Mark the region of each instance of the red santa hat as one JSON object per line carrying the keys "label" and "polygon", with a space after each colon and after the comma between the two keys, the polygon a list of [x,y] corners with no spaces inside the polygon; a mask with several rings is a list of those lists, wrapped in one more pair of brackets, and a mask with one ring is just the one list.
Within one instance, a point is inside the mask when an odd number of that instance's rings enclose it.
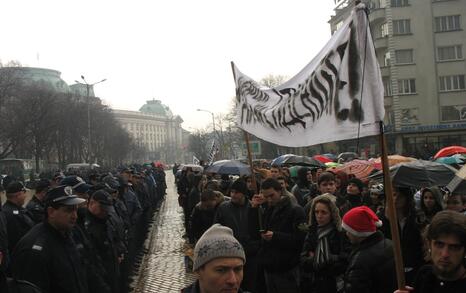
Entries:
{"label": "red santa hat", "polygon": [[377,228],[382,226],[382,223],[374,212],[369,208],[365,206],[361,206],[352,209],[345,214],[342,220],[342,226],[344,230],[355,236],[360,237],[366,237],[371,235],[375,233]]}

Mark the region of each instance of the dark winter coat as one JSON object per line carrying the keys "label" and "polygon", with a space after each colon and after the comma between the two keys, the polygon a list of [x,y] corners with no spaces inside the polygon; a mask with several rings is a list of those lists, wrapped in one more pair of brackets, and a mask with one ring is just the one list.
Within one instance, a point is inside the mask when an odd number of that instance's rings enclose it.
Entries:
{"label": "dark winter coat", "polygon": [[446,281],[438,279],[434,273],[432,266],[426,265],[419,270],[417,275],[413,284],[414,291],[411,292],[416,293],[464,293],[466,290],[466,278],[454,281]]}
{"label": "dark winter coat", "polygon": [[256,255],[259,248],[260,238],[257,215],[257,209],[251,207],[248,201],[246,200],[243,206],[238,205],[230,201],[226,201],[220,204],[215,213],[214,222],[230,228],[233,230],[234,237],[239,241],[245,250],[246,256],[251,255]]}
{"label": "dark winter coat", "polygon": [[304,272],[309,272],[313,274],[312,283],[313,292],[324,292],[326,293],[337,292],[336,278],[345,272],[348,262],[348,258],[351,248],[351,246],[344,233],[334,228],[327,236],[330,256],[327,262],[316,266],[313,257],[309,257],[309,252],[315,253],[318,243],[318,238],[317,225],[312,225],[308,233],[304,242],[303,249],[301,255],[301,265]]}
{"label": "dark winter coat", "polygon": [[194,208],[192,212],[190,220],[190,224],[191,228],[189,229],[190,233],[189,237],[191,242],[191,243],[195,243],[202,235],[207,229],[211,227],[213,223],[216,210],[214,209],[201,209],[201,205],[199,202]]}
{"label": "dark winter coat", "polygon": [[306,233],[305,229],[302,228],[305,226],[305,217],[303,207],[292,204],[291,199],[283,195],[280,201],[276,206],[270,206],[265,209],[263,220],[264,230],[273,232],[272,240],[268,241],[262,240],[258,257],[261,265],[269,272],[286,272],[296,267],[300,261],[300,255]]}
{"label": "dark winter coat", "polygon": [[6,201],[2,208],[2,212],[5,216],[8,236],[8,248],[11,253],[18,242],[35,224],[30,213],[24,207],[20,207],[9,201]]}
{"label": "dark winter coat", "polygon": [[44,202],[38,199],[37,197],[33,196],[26,206],[26,208],[30,213],[34,222],[37,224],[42,222],[44,220],[45,216],[45,206]]}
{"label": "dark winter coat", "polygon": [[395,268],[392,244],[390,240],[385,238],[381,232],[376,232],[357,245],[354,245],[349,257],[349,263],[344,276],[345,286],[345,293],[393,293],[396,287]]}
{"label": "dark winter coat", "polygon": [[[416,215],[413,213],[408,216],[403,229],[398,225],[400,233],[400,243],[407,284],[410,284],[413,280],[418,270],[424,263],[423,250],[424,244],[421,233],[419,223],[418,225]],[[384,216],[378,216],[383,223],[381,230],[384,233],[385,237],[391,239],[390,221]]]}
{"label": "dark winter coat", "polygon": [[62,234],[46,222],[37,225],[26,234],[17,245],[13,255],[14,262],[12,264],[12,268],[13,276],[17,279],[29,281],[37,286],[45,293],[88,293],[88,288],[86,278],[78,251],[75,244],[70,236]]}

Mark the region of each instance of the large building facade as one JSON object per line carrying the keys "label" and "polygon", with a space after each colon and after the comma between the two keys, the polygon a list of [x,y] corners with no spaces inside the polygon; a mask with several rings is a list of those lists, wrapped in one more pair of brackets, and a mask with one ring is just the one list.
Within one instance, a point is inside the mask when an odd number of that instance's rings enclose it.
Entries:
{"label": "large building facade", "polygon": [[181,125],[183,121],[179,115],[173,115],[170,109],[159,100],[154,99],[146,102],[138,111],[118,110],[113,110],[115,117],[133,138],[136,143],[145,151],[145,160],[161,160],[167,163],[171,163],[184,161],[184,153],[187,147],[183,131]]}
{"label": "large building facade", "polygon": [[[385,103],[386,115],[385,120],[390,151],[421,157],[428,157],[441,147],[448,145],[466,145],[466,64],[465,60],[466,50],[466,0],[362,0],[368,7],[371,30],[385,88]],[[355,4],[355,0],[336,0],[335,14],[329,21],[332,33],[336,31],[348,16]],[[365,150],[370,154],[376,151],[377,139],[373,138],[360,139],[359,150]],[[355,141],[345,141],[335,145],[342,151],[355,149]]]}

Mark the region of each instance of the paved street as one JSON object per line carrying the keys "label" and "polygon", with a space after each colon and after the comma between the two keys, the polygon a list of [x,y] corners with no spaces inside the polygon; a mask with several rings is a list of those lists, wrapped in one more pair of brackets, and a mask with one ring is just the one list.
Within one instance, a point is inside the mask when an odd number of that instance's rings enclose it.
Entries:
{"label": "paved street", "polygon": [[159,293],[168,292],[178,292],[187,285],[193,282],[195,276],[190,273],[185,273],[183,247],[185,241],[182,237],[184,230],[182,209],[178,206],[176,188],[174,184],[174,177],[171,171],[167,171],[167,183],[168,187],[166,200],[162,204],[160,208],[159,213],[155,215],[153,226],[145,245],[147,252],[143,259],[139,275],[135,282],[135,286],[134,293],[145,292],[155,292]]}

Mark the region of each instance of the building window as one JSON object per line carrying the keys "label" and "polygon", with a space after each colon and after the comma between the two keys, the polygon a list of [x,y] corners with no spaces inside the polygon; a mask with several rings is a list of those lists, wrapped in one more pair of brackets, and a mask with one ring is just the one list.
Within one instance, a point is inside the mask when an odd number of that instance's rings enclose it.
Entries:
{"label": "building window", "polygon": [[401,50],[395,50],[395,60],[396,64],[410,64],[414,63],[413,54],[413,49],[405,49]]}
{"label": "building window", "polygon": [[380,31],[381,37],[387,37],[389,34],[388,25],[387,23],[383,23],[380,27]]}
{"label": "building window", "polygon": [[459,30],[460,28],[460,15],[449,15],[451,16],[447,16],[435,17],[435,31],[437,32],[441,32]]}
{"label": "building window", "polygon": [[400,7],[407,6],[409,5],[409,1],[407,0],[391,0],[391,7]]}
{"label": "building window", "polygon": [[410,34],[411,33],[410,20],[408,19],[405,19],[401,20],[393,20],[393,34],[396,35]]}
{"label": "building window", "polygon": [[400,95],[409,94],[415,94],[416,92],[415,79],[405,79],[401,80],[398,80],[398,91]]}
{"label": "building window", "polygon": [[447,46],[439,47],[437,49],[437,57],[438,61],[459,60],[463,59],[462,49],[462,45],[455,45],[451,46]]}
{"label": "building window", "polygon": [[404,124],[410,124],[419,123],[418,112],[418,108],[409,108],[407,109],[402,109],[401,112],[401,123]]}
{"label": "building window", "polygon": [[384,92],[384,96],[392,96],[392,87],[390,78],[383,78]]}
{"label": "building window", "polygon": [[441,92],[452,91],[465,90],[465,75],[452,75],[448,76],[441,76],[439,77],[440,89]]}
{"label": "building window", "polygon": [[441,107],[441,109],[442,121],[465,121],[466,119],[466,105],[456,105],[452,106],[445,106]]}
{"label": "building window", "polygon": [[390,53],[388,50],[384,55],[384,64],[385,68],[386,66],[390,66]]}

